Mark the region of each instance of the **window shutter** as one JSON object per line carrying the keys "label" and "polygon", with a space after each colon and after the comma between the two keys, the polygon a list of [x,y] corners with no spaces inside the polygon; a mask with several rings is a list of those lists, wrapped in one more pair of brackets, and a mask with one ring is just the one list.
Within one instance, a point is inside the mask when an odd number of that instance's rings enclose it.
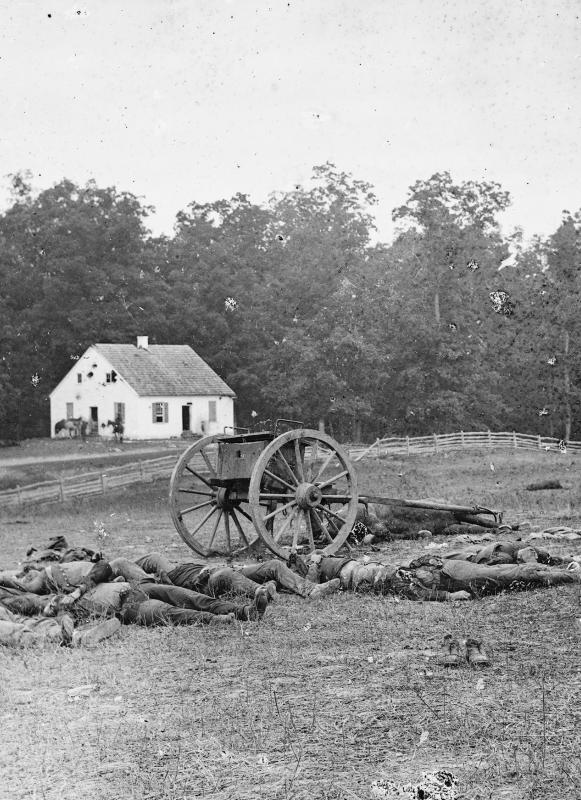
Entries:
{"label": "window shutter", "polygon": [[165,423],[169,422],[168,421],[168,403],[166,402],[167,403],[163,403],[163,418]]}
{"label": "window shutter", "polygon": [[152,403],[152,422],[154,423],[158,420],[156,419],[157,413],[157,405],[156,403]]}

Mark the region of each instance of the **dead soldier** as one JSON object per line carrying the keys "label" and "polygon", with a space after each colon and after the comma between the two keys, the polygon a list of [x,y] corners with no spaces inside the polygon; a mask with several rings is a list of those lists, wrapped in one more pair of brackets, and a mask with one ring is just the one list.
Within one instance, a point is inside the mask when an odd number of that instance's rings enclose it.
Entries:
{"label": "dead soldier", "polygon": [[[392,565],[373,561],[363,562],[346,557],[326,556],[314,553],[307,561],[308,568],[307,577],[321,581],[340,579],[342,588],[357,591],[372,591],[382,594],[391,594],[415,600],[466,600],[506,590],[521,590],[581,582],[581,572],[537,561],[517,562],[516,555],[510,556],[513,543],[506,543],[505,551],[501,557],[502,543],[495,543],[488,556],[482,555],[491,559],[491,563],[480,562],[476,563],[467,559],[475,552],[470,548],[465,552],[466,558],[459,558],[459,552],[449,559],[431,555],[423,555],[404,566]],[[507,564],[509,556],[516,560]],[[541,558],[545,558],[544,551],[540,551]]]}

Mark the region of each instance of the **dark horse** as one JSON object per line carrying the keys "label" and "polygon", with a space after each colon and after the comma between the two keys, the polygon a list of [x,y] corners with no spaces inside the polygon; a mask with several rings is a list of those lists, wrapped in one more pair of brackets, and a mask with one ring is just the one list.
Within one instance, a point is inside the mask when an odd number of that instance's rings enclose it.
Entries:
{"label": "dark horse", "polygon": [[112,426],[116,441],[122,443],[123,441],[124,426],[121,418],[117,417],[114,421],[109,420],[107,424],[108,426]]}

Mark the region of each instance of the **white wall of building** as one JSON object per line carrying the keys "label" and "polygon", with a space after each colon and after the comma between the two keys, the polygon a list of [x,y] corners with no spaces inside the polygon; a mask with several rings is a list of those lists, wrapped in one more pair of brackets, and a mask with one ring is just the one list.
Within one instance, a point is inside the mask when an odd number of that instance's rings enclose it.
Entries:
{"label": "white wall of building", "polygon": [[[189,431],[203,435],[223,433],[225,427],[234,426],[234,405],[232,397],[217,396],[184,396],[141,398],[137,411],[137,418],[134,423],[135,433],[130,433],[131,421],[127,418],[125,431],[127,438],[141,438],[144,433],[146,438],[167,438],[181,436],[183,429],[183,407],[187,407],[189,411]],[[153,422],[153,407],[154,403],[167,403],[167,422]],[[215,421],[210,420],[211,412],[210,403],[215,403]]]}
{"label": "white wall of building", "polygon": [[[54,430],[56,422],[69,416],[90,420],[97,415],[97,429],[92,432],[107,437],[113,436],[112,427],[102,427],[115,418],[115,404],[123,403],[125,407],[125,439],[163,439],[182,436],[183,428],[183,407],[189,408],[189,430],[198,434],[213,434],[222,433],[225,427],[234,425],[234,399],[227,396],[180,396],[139,397],[120,375],[112,376],[113,368],[109,362],[93,348],[89,348],[85,354],[78,360],[52,393],[50,398],[51,418],[51,436],[55,435]],[[153,403],[167,403],[167,421],[153,422]]]}

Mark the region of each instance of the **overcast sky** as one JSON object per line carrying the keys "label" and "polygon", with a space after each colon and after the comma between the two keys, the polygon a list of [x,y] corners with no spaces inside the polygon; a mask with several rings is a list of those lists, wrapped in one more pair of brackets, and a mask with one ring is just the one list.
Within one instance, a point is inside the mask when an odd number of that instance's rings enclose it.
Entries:
{"label": "overcast sky", "polygon": [[577,0],[305,0],[93,0],[88,3],[0,0],[0,204],[7,206],[6,174],[27,168],[33,172],[35,188],[42,189],[64,177],[83,183],[89,179],[137,194],[158,209],[148,224],[157,233],[171,233],[176,212],[192,201],[206,202],[243,192],[261,204],[273,190],[285,190],[308,179],[312,166],[328,161],[374,185],[379,199],[377,222],[381,239],[392,237],[391,208],[404,202],[410,183],[447,169],[455,179],[497,180],[512,194],[513,206],[505,219],[505,230],[520,224],[527,234],[550,234],[558,225],[562,209],[581,209],[581,2]]}

